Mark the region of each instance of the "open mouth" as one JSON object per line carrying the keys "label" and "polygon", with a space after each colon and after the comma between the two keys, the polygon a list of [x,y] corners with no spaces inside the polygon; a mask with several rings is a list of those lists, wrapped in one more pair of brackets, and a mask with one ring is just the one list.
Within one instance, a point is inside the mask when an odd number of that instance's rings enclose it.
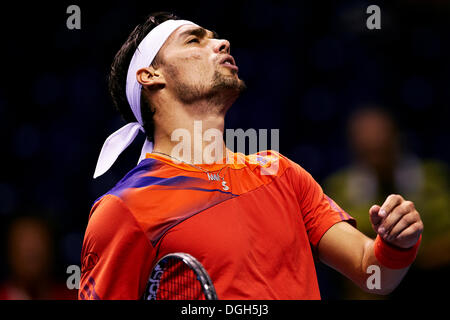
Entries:
{"label": "open mouth", "polygon": [[238,68],[235,63],[234,58],[230,55],[225,55],[220,61],[220,65],[231,68],[232,69],[237,71],[238,69]]}

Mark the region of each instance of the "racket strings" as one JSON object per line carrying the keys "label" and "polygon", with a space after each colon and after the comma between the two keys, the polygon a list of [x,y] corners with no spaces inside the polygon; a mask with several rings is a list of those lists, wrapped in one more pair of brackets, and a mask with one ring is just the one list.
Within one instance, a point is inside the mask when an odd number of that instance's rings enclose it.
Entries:
{"label": "racket strings", "polygon": [[157,299],[166,300],[205,300],[201,285],[194,271],[189,268],[186,264],[174,259],[169,259],[166,263],[163,274],[161,278],[157,295]]}

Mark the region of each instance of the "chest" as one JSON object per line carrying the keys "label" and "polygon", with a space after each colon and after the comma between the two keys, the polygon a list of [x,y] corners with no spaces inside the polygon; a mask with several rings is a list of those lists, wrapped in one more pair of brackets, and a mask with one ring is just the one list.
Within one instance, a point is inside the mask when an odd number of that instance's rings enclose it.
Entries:
{"label": "chest", "polygon": [[205,261],[212,266],[220,266],[225,267],[230,264],[264,264],[260,262],[269,260],[278,261],[285,259],[296,259],[305,248],[309,248],[308,240],[295,195],[289,188],[275,182],[232,198],[226,199],[191,216],[169,229],[159,241],[158,256],[173,252],[185,252],[189,253],[201,261]]}

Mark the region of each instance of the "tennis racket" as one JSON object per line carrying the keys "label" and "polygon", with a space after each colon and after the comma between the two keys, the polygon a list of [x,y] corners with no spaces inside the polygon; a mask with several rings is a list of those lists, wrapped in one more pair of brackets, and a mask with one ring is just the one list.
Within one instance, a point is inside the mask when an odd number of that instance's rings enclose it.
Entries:
{"label": "tennis racket", "polygon": [[218,300],[215,289],[207,272],[198,260],[186,253],[172,253],[164,256],[159,260],[153,268],[149,278],[145,293],[143,297],[144,300]]}

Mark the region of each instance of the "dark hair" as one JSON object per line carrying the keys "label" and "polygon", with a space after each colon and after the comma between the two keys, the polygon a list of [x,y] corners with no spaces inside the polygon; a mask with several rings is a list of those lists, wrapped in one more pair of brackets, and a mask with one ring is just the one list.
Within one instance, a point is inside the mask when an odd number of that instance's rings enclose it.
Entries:
{"label": "dark hair", "polygon": [[[108,79],[108,85],[110,94],[114,105],[126,122],[133,122],[137,121],[131,109],[126,96],[126,81],[129,64],[134,53],[139,44],[152,29],[167,20],[171,19],[175,20],[179,19],[175,14],[167,12],[157,12],[149,15],[144,22],[136,26],[115,56],[113,61]],[[153,141],[154,125],[153,118],[154,112],[150,104],[141,91],[141,114],[143,122],[143,126],[146,132],[148,141]],[[155,67],[162,61],[157,56],[154,60],[151,65]]]}

